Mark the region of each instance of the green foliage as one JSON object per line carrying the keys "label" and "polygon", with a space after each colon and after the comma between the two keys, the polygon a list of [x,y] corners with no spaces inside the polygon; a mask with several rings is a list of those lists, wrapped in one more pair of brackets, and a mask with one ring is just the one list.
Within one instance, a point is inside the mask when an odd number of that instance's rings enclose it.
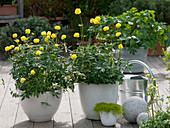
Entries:
{"label": "green foliage", "polygon": [[77,76],[77,82],[80,83],[82,82],[87,83],[102,84],[106,84],[110,83],[114,84],[119,81],[120,85],[123,81],[123,76],[124,78],[123,72],[125,68],[128,64],[122,65],[124,62],[120,57],[121,53],[121,50],[117,50],[117,54],[119,51],[119,57],[115,57],[115,53],[116,54],[113,50],[113,45],[108,44],[106,43],[102,43],[104,44],[94,45],[90,46],[89,43],[87,47],[85,46],[80,46],[71,53],[77,55],[77,58],[74,60],[70,58],[70,63],[72,64],[73,72],[75,72],[77,71],[85,76],[85,78],[81,76],[82,77]]}
{"label": "green foliage", "polygon": [[123,113],[122,106],[118,104],[114,103],[110,103],[100,102],[101,103],[97,103],[93,110],[94,111],[99,114],[101,112],[106,112],[107,114],[111,112],[113,115],[118,114],[119,115]]}
{"label": "green foliage", "polygon": [[167,69],[167,71],[170,70],[170,51],[169,53],[167,52],[163,49],[163,52],[165,56],[165,58],[163,58],[164,61],[166,65]]}
{"label": "green foliage", "polygon": [[169,25],[170,21],[170,10],[169,5],[170,7],[170,1],[168,0],[116,0],[112,2],[109,7],[110,9],[108,13],[110,15],[115,16],[119,15],[124,12],[128,10],[133,7],[135,7],[139,9],[140,11],[148,9],[146,10],[154,10],[156,12],[156,16],[155,17],[157,21],[162,22],[167,22]]}
{"label": "green foliage", "polygon": [[[147,10],[138,12],[137,8],[133,8],[131,9],[125,13],[116,17],[108,16],[101,16],[101,20],[99,25],[95,25],[95,23],[89,30],[90,32],[94,30],[97,30],[97,36],[96,38],[102,42],[112,42],[116,44],[117,46],[121,41],[124,47],[124,48],[128,50],[131,54],[135,54],[137,50],[141,47],[144,47],[145,49],[150,48],[154,50],[156,50],[157,40],[160,44],[165,45],[165,40],[167,40],[167,30],[166,26],[162,23],[159,23],[155,21],[155,15],[153,10]],[[121,39],[120,39],[115,36],[116,32],[121,32]],[[105,26],[109,26],[109,30],[105,32],[104,33],[103,29]],[[118,28],[115,28],[116,23],[120,23],[122,27]]]}
{"label": "green foliage", "polygon": [[[62,87],[65,91],[68,87],[69,88],[73,90],[74,88],[73,83],[73,79],[69,79],[72,74],[69,64],[64,56],[61,56],[60,53],[65,52],[67,48],[65,42],[65,41],[60,42],[55,38],[50,38],[50,36],[47,37],[46,35],[42,36],[39,37],[41,37],[39,42],[35,42],[34,39],[37,39],[35,34],[34,36],[30,33],[31,34],[26,34],[27,40],[22,41],[17,47],[15,47],[7,46],[11,48],[10,49],[6,49],[7,52],[12,54],[11,55],[10,60],[13,64],[13,66],[10,73],[15,81],[15,84],[16,90],[20,90],[22,93],[19,95],[15,92],[11,90],[11,93],[13,97],[21,97],[22,100],[31,96],[34,96],[39,97],[39,95],[45,93],[46,91],[50,91],[50,93],[54,96],[58,97],[58,91],[55,90],[60,90]],[[59,35],[58,31],[54,34]],[[18,39],[21,37],[17,37]],[[21,80],[24,79],[23,81]]]}
{"label": "green foliage", "polygon": [[[41,32],[43,31],[47,31],[45,32],[50,31],[55,32],[53,27],[56,25],[56,24],[55,24],[51,26],[49,22],[50,21],[46,19],[42,20],[41,19],[40,17],[34,16],[35,17],[30,16],[29,18],[20,19],[15,22],[17,23],[10,23],[4,27],[0,28],[0,51],[5,53],[4,48],[8,45],[14,44],[12,37],[13,32],[14,33],[17,33],[19,37],[20,36],[27,35],[22,33],[25,33],[25,29],[29,29],[28,28],[33,32],[34,32],[34,36],[38,38],[41,38]],[[66,27],[62,27],[63,26],[59,23],[58,23],[61,27],[61,32],[59,33],[60,35],[64,33],[66,34],[67,32]]]}
{"label": "green foliage", "polygon": [[17,1],[18,0],[1,0],[0,3],[2,5],[6,4],[10,4],[14,5]]}
{"label": "green foliage", "polygon": [[164,112],[165,111],[161,111],[160,110],[156,111],[155,117],[153,121],[153,118],[151,117],[147,120],[141,122],[140,124],[140,128],[169,128],[170,124],[170,111],[168,110]]}

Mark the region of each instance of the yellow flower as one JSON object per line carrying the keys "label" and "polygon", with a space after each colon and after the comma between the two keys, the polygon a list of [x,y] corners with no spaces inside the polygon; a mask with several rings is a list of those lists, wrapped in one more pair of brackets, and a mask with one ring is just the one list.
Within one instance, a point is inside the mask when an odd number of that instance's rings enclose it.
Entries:
{"label": "yellow flower", "polygon": [[36,34],[32,33],[30,34],[34,35]]}
{"label": "yellow flower", "polygon": [[91,18],[90,21],[90,23],[94,23],[95,19],[93,18]]}
{"label": "yellow flower", "polygon": [[36,74],[35,73],[34,69],[33,71],[32,69],[30,73],[32,74],[30,75],[32,75]]}
{"label": "yellow flower", "polygon": [[170,103],[168,102],[168,101],[164,103],[166,104]]}
{"label": "yellow flower", "polygon": [[39,43],[39,39],[37,38],[32,41],[35,43]]}
{"label": "yellow flower", "polygon": [[19,50],[19,47],[15,47],[15,50]]}
{"label": "yellow flower", "polygon": [[21,78],[20,81],[22,84],[26,79],[25,78]]}
{"label": "yellow flower", "polygon": [[30,34],[31,30],[30,29],[26,29],[25,32],[26,34]]}
{"label": "yellow flower", "polygon": [[121,49],[124,47],[122,46],[124,45],[120,44],[118,45],[118,49],[122,50]]}
{"label": "yellow flower", "polygon": [[27,41],[28,39],[24,36],[22,36],[21,39],[23,41]]}
{"label": "yellow flower", "polygon": [[7,51],[11,50],[11,47],[10,46],[6,46],[5,49],[5,51]]}
{"label": "yellow flower", "polygon": [[116,37],[119,37],[121,34],[121,32],[117,32],[116,35]]}
{"label": "yellow flower", "polygon": [[51,31],[48,31],[47,34],[47,36],[51,36]]}
{"label": "yellow flower", "polygon": [[100,21],[102,19],[98,16],[94,18],[96,19],[94,20]]}
{"label": "yellow flower", "polygon": [[110,56],[109,61],[113,61],[113,58],[111,57]]}
{"label": "yellow flower", "polygon": [[81,9],[80,8],[76,8],[75,10],[75,14],[78,14],[76,15],[81,14]]}
{"label": "yellow flower", "polygon": [[57,48],[58,48],[58,44],[53,45]]}
{"label": "yellow flower", "polygon": [[46,32],[44,31],[40,33],[42,34],[40,35],[45,36],[46,34]]}
{"label": "yellow flower", "polygon": [[109,28],[110,27],[106,26],[102,29],[105,31],[109,30]]}
{"label": "yellow flower", "polygon": [[36,51],[36,55],[41,55],[41,51],[37,50],[39,51]]}
{"label": "yellow flower", "polygon": [[56,26],[54,27],[56,30],[60,30],[62,28],[60,26]]}
{"label": "yellow flower", "polygon": [[145,77],[150,77],[150,74],[146,74]]}
{"label": "yellow flower", "polygon": [[73,36],[76,38],[79,38],[80,34],[77,32],[76,34],[75,32]]}
{"label": "yellow flower", "polygon": [[44,47],[41,47],[38,49],[43,50],[44,50]]}
{"label": "yellow flower", "polygon": [[84,25],[82,24],[78,24],[79,27],[82,27]]}
{"label": "yellow flower", "polygon": [[61,38],[63,41],[66,37],[66,35],[62,35]]}
{"label": "yellow flower", "polygon": [[17,43],[19,43],[19,39],[18,39],[14,41]]}
{"label": "yellow flower", "polygon": [[51,36],[51,38],[54,38],[52,39],[56,38],[56,34],[53,33]]}
{"label": "yellow flower", "polygon": [[154,78],[153,77],[153,81],[156,81],[158,79]]}
{"label": "yellow flower", "polygon": [[77,57],[76,53],[75,55],[74,53],[71,57],[71,59],[76,59]]}
{"label": "yellow flower", "polygon": [[99,24],[99,21],[98,20],[94,20],[94,24]]}
{"label": "yellow flower", "polygon": [[11,49],[15,47],[15,45],[10,45],[10,47]]}
{"label": "yellow flower", "polygon": [[116,25],[116,28],[120,28],[121,26],[120,22],[119,24],[118,22]]}
{"label": "yellow flower", "polygon": [[32,47],[33,46],[29,46],[30,50]]}
{"label": "yellow flower", "polygon": [[17,34],[15,33],[11,36],[14,38],[18,37],[17,36]]}

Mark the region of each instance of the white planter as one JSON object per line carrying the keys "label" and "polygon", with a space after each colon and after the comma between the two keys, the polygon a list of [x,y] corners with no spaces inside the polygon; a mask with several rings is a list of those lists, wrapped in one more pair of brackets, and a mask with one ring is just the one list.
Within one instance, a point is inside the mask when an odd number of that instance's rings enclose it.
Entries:
{"label": "white planter", "polygon": [[[21,101],[21,105],[25,113],[29,119],[30,120],[34,122],[43,122],[51,120],[51,119],[58,109],[59,107],[62,96],[62,89],[60,92],[59,98],[56,97],[51,95],[50,92],[46,92],[45,94],[41,94],[40,93],[39,98],[33,96],[29,98],[27,98]],[[42,103],[40,102],[49,102],[47,103],[51,105],[49,106],[40,104]]]}
{"label": "white planter", "polygon": [[105,126],[111,126],[115,125],[117,117],[117,115],[113,115],[110,111],[110,113],[103,112],[100,112],[101,123]]}
{"label": "white planter", "polygon": [[100,116],[93,111],[94,106],[95,108],[96,103],[104,102],[109,103],[116,103],[118,98],[118,84],[98,84],[100,85],[92,84],[80,84],[79,87],[80,100],[84,114],[85,114],[86,118],[95,120],[99,120],[100,118]]}

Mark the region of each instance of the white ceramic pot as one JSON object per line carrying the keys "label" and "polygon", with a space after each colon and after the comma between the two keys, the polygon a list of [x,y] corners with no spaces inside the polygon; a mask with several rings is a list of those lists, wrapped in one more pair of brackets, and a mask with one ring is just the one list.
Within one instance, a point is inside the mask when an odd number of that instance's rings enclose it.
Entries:
{"label": "white ceramic pot", "polygon": [[[34,122],[43,122],[51,120],[51,119],[54,115],[58,109],[59,107],[62,96],[62,90],[60,90],[60,94],[58,99],[57,97],[51,95],[50,92],[45,92],[47,93],[41,94],[40,93],[39,98],[33,96],[29,98],[27,98],[23,100],[21,100],[21,105],[25,113],[29,119],[30,120]],[[42,105],[41,101],[42,102],[49,102],[47,103],[51,105],[50,106],[46,105]]]}
{"label": "white ceramic pot", "polygon": [[117,115],[113,115],[110,111],[110,113],[103,112],[100,112],[101,123],[105,126],[111,126],[115,125],[117,117]]}
{"label": "white ceramic pot", "polygon": [[86,118],[95,120],[99,120],[100,118],[100,116],[93,111],[94,106],[95,108],[96,103],[104,102],[109,103],[117,103],[118,95],[118,84],[98,84],[100,85],[92,84],[80,84],[79,87],[80,100],[84,114],[85,114]]}

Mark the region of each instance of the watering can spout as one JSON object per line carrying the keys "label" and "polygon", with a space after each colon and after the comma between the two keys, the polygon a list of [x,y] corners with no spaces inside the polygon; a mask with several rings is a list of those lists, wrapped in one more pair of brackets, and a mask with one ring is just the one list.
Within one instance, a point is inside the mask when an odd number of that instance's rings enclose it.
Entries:
{"label": "watering can spout", "polygon": [[[145,67],[148,71],[150,75],[150,76],[154,78],[154,76],[151,70],[148,65],[143,62],[139,60],[131,60],[130,59],[129,64],[136,63],[141,65]],[[155,81],[154,84],[155,85],[156,85]]]}

